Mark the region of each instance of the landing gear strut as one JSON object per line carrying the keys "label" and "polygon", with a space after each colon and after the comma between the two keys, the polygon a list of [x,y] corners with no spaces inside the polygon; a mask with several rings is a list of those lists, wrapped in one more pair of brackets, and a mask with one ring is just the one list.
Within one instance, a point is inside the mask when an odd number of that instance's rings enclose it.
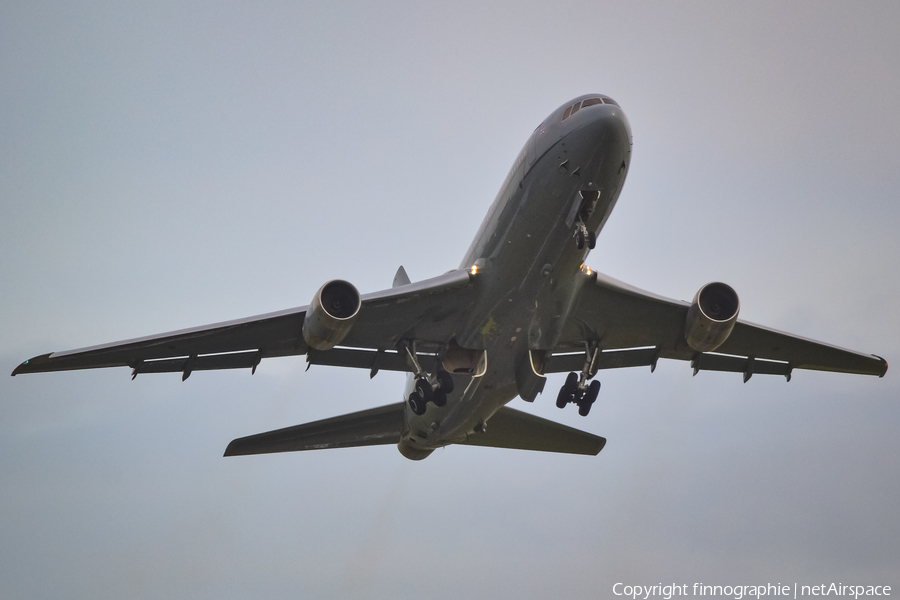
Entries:
{"label": "landing gear strut", "polygon": [[589,342],[586,346],[585,363],[580,375],[570,371],[558,395],[556,403],[557,407],[562,409],[569,403],[575,403],[579,408],[579,414],[584,417],[589,414],[591,407],[596,400],[601,386],[599,381],[589,381],[596,373],[596,363],[600,353],[599,346],[596,342]]}
{"label": "landing gear strut", "polygon": [[406,354],[407,360],[415,376],[415,388],[408,397],[408,403],[413,412],[417,415],[423,415],[426,411],[428,402],[432,402],[439,407],[445,406],[447,401],[447,395],[453,391],[454,387],[453,380],[448,372],[439,367],[432,377],[421,368],[416,356],[413,344],[412,348],[409,343],[403,342],[400,347]]}
{"label": "landing gear strut", "polygon": [[596,235],[593,231],[589,231],[583,221],[579,219],[576,223],[576,230],[575,235],[576,243],[576,247],[580,250],[584,248],[586,242],[589,248],[590,249],[594,249],[596,244]]}

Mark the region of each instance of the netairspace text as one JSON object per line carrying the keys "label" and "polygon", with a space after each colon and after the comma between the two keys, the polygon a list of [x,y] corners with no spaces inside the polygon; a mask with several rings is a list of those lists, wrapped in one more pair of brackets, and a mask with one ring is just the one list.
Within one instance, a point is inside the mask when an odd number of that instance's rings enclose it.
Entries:
{"label": "netairspace text", "polygon": [[769,583],[762,585],[709,585],[701,583],[687,584],[659,584],[647,586],[616,583],[613,587],[613,593],[617,596],[623,596],[638,599],[647,600],[652,597],[658,597],[667,600],[677,597],[724,597],[739,600],[746,598],[784,597],[789,598],[831,596],[857,599],[861,597],[891,596],[891,586],[881,585],[847,585],[840,583],[809,585],[802,585],[795,583],[791,585]]}

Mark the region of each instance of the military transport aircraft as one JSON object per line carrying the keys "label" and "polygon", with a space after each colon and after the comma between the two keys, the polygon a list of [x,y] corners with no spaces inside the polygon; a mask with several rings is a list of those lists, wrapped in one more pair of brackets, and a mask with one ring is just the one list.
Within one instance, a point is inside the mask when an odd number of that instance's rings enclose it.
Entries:
{"label": "military transport aircraft", "polygon": [[403,402],[233,440],[224,452],[226,456],[396,443],[404,457],[419,461],[439,447],[456,444],[596,455],[606,439],[504,406],[517,396],[531,403],[544,388],[547,373],[570,372],[555,401],[559,409],[574,403],[585,417],[598,396],[600,382],[593,378],[600,369],[647,366],[653,371],[659,358],[688,361],[693,369],[741,373],[745,382],[753,375],[782,375],[789,381],[795,368],[884,376],[888,365],[884,359],[809,340],[738,320],[739,298],[730,286],[716,282],[701,287],[690,304],[649,293],[591,270],[584,262],[617,201],[631,161],[632,137],[629,122],[620,106],[606,95],[594,94],[578,97],[551,113],[532,134],[515,161],[458,270],[413,284],[401,265],[390,289],[362,295],[348,281],[330,280],[317,291],[310,305],[252,317],[81,349],[40,355],[19,365],[12,374],[121,366],[131,367],[133,378],[144,373],[180,372],[184,381],[195,371],[244,368],[254,372],[263,358],[305,354],[309,364],[367,368],[373,378],[380,370],[408,372]]}

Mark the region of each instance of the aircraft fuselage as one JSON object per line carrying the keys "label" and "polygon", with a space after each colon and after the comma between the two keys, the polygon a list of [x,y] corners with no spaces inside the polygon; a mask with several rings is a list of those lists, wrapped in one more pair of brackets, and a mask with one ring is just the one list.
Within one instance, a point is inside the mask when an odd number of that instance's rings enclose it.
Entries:
{"label": "aircraft fuselage", "polygon": [[[530,351],[548,351],[555,348],[581,286],[588,279],[583,263],[590,250],[587,243],[580,249],[574,240],[581,219],[587,231],[598,235],[615,205],[630,165],[632,137],[629,123],[622,109],[614,103],[596,103],[568,114],[573,106],[599,95],[588,95],[577,98],[556,110],[535,130],[520,153],[459,267],[475,272],[475,298],[455,339],[462,348],[485,351],[482,371],[475,376],[454,376],[455,388],[442,408],[430,403],[424,415],[417,415],[407,407],[406,427],[398,448],[407,458],[424,459],[433,449],[464,440],[470,432],[484,429],[491,415],[522,392],[516,371],[530,368]],[[409,376],[404,397],[413,390],[414,378]]]}

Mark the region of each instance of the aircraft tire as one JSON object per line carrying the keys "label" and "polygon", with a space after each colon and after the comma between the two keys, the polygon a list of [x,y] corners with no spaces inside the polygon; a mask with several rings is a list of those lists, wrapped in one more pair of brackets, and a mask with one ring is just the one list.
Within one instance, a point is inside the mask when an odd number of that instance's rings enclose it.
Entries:
{"label": "aircraft tire", "polygon": [[576,247],[580,250],[584,248],[585,242],[585,237],[582,231],[579,230],[576,234]]}
{"label": "aircraft tire", "polygon": [[566,404],[575,400],[575,393],[578,380],[578,376],[575,372],[570,372],[567,377],[566,381],[559,392],[556,404],[558,408],[565,408]]}
{"label": "aircraft tire", "polygon": [[408,399],[408,403],[410,407],[415,414],[420,416],[424,414],[427,408],[426,403],[419,394],[419,393],[415,391],[410,394]]}
{"label": "aircraft tire", "polygon": [[587,416],[589,413],[591,408],[591,404],[589,403],[584,402],[579,405],[579,411],[578,411],[580,416]]}
{"label": "aircraft tire", "polygon": [[593,232],[589,232],[588,235],[588,245],[589,249],[594,249],[596,245],[596,234]]}
{"label": "aircraft tire", "polygon": [[601,385],[600,381],[595,380],[591,382],[585,395],[584,402],[590,405],[594,403],[598,396],[600,389]]}
{"label": "aircraft tire", "polygon": [[440,385],[440,389],[444,391],[446,395],[453,392],[454,387],[454,383],[452,377],[448,372],[444,370],[440,370],[437,374],[437,379]]}
{"label": "aircraft tire", "polygon": [[430,383],[423,377],[416,380],[415,390],[424,403],[426,403],[432,400],[433,393],[433,389]]}

